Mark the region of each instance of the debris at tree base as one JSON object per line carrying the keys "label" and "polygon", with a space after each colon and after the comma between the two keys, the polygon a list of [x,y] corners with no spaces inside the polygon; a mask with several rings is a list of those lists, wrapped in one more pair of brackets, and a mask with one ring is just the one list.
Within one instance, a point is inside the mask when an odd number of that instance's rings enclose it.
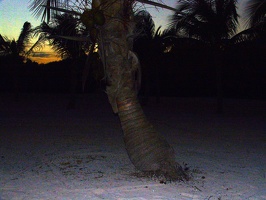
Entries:
{"label": "debris at tree base", "polygon": [[157,181],[162,184],[165,184],[173,182],[183,182],[188,181],[191,179],[191,175],[189,173],[189,168],[185,166],[183,167],[177,163],[176,164],[175,166],[171,166],[169,165],[159,170],[153,171],[137,171],[133,173],[130,174],[138,178],[147,178],[149,179],[157,182]]}

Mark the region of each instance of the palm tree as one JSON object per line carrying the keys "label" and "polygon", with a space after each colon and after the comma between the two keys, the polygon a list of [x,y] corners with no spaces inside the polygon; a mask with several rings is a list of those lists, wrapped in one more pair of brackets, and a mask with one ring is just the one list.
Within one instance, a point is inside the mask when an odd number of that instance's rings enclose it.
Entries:
{"label": "palm tree", "polygon": [[85,57],[86,46],[89,46],[88,42],[81,42],[69,39],[68,37],[75,37],[82,36],[86,31],[80,26],[77,18],[69,14],[65,13],[63,14],[56,14],[53,19],[50,23],[42,22],[42,24],[35,29],[36,33],[40,35],[40,38],[43,38],[49,41],[49,43],[55,51],[60,55],[62,59],[69,59],[72,63],[70,66],[70,100],[67,106],[67,109],[74,109],[76,102],[76,91],[78,83],[78,71],[79,71],[77,63],[79,59]]}
{"label": "palm tree", "polygon": [[0,35],[0,56],[5,56],[6,60],[6,63],[11,72],[12,76],[14,90],[16,97],[18,100],[19,84],[20,68],[27,57],[32,53],[34,49],[39,48],[40,48],[40,40],[37,40],[37,42],[29,48],[29,46],[30,40],[34,33],[34,31],[31,26],[30,22],[25,22],[22,29],[20,34],[18,40],[13,39],[13,40],[8,39],[7,37],[4,37]]}
{"label": "palm tree", "polygon": [[226,45],[226,43],[236,32],[237,27],[238,23],[238,15],[236,9],[236,0],[193,0],[189,1],[185,0],[179,0],[176,8],[177,10],[173,16],[171,17],[171,21],[169,25],[170,28],[174,28],[179,35],[193,39],[202,41],[208,45],[213,49],[214,54],[216,62],[216,67],[217,75],[216,79],[217,91],[217,112],[221,113],[223,109],[222,96],[222,71],[223,51]]}
{"label": "palm tree", "polygon": [[[175,162],[175,156],[172,148],[161,134],[160,135],[149,122],[145,116],[138,100],[135,88],[135,74],[139,67],[139,60],[133,50],[134,21],[132,21],[133,17],[133,0],[93,0],[91,10],[87,9],[81,14],[81,18],[91,31],[96,29],[97,36],[95,38],[99,47],[101,57],[105,70],[107,86],[106,87],[106,92],[114,113],[118,114],[124,134],[124,140],[127,152],[132,162],[137,169],[146,172],[164,175],[170,179],[174,180],[188,178],[181,166]],[[53,2],[60,2],[49,0],[35,0],[32,5],[32,8],[40,8],[41,4],[49,5]],[[88,1],[83,1],[82,6]],[[68,12],[74,12],[72,10]]]}
{"label": "palm tree", "polygon": [[30,37],[31,37],[33,32],[32,31],[31,25],[29,22],[25,22],[22,29],[18,39],[17,42],[15,39],[11,40],[6,37],[4,37],[0,35],[0,55],[3,56],[11,56],[17,60],[17,59],[20,60],[28,54],[28,52],[26,52],[26,48],[28,47],[30,41]]}
{"label": "palm tree", "polygon": [[80,42],[68,39],[66,38],[71,36],[73,37],[82,36],[84,32],[79,26],[78,19],[73,17],[72,15],[66,13],[64,14],[58,14],[54,16],[53,21],[49,23],[43,22],[40,26],[36,27],[36,33],[38,33],[43,37],[47,39],[54,50],[60,55],[62,59],[72,58],[72,59],[85,55],[86,48],[85,50],[84,48],[85,44]]}

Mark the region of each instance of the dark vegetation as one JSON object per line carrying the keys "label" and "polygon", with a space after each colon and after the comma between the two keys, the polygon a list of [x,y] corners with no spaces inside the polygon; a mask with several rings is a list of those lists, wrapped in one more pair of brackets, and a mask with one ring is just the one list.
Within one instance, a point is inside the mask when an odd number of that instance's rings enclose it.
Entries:
{"label": "dark vegetation", "polygon": [[[216,96],[216,77],[215,58],[213,50],[200,43],[192,45],[190,45],[181,39],[177,43],[172,52],[164,55],[164,64],[160,68],[161,84],[162,86],[161,95],[180,96]],[[244,98],[266,98],[266,81],[265,77],[266,73],[265,62],[265,52],[263,44],[248,43],[248,42],[230,47],[227,51],[224,52],[223,61],[222,78],[223,92],[225,97]]]}
{"label": "dark vegetation", "polygon": [[[266,99],[266,68],[265,63],[266,53],[265,24],[265,11],[257,9],[260,1],[246,8],[252,20],[248,29],[239,34],[235,35],[235,30],[237,26],[235,1],[212,1],[218,9],[230,9],[226,13],[229,17],[216,13],[214,7],[209,7],[208,1],[204,4],[197,4],[202,1],[193,1],[189,2],[181,0],[184,6],[176,7],[189,15],[182,16],[178,12],[172,16],[169,27],[166,31],[155,30],[155,25],[150,14],[145,11],[136,12],[136,37],[134,41],[134,50],[138,55],[141,66],[141,87],[139,91],[140,95],[146,97],[150,96],[203,97],[216,97],[219,92],[221,97],[238,98]],[[8,41],[0,35],[0,51],[9,53],[0,57],[0,92],[8,92],[21,93],[25,92],[58,93],[87,93],[105,89],[104,71],[99,59],[90,66],[85,67],[86,59],[85,52],[93,52],[96,43],[92,41],[79,42],[60,37],[65,36],[79,37],[88,35],[88,30],[80,24],[78,19],[68,14],[54,16],[53,23],[43,23],[33,30],[28,22],[24,24],[21,35],[17,41]],[[22,54],[30,36],[34,31],[40,34],[41,41],[48,40],[54,49],[64,60],[45,64],[38,64],[29,60],[23,63],[21,59],[25,60],[26,55]],[[198,11],[201,18],[195,17],[191,9]],[[225,26],[221,26],[216,20],[221,18]],[[83,91],[84,76],[87,80]],[[96,56],[91,56],[89,64]],[[83,75],[89,70],[88,77]],[[251,15],[255,10],[258,15]],[[221,8],[220,2],[226,4]],[[193,29],[199,25],[201,29]],[[200,18],[207,19],[201,22]],[[212,17],[217,15],[217,18]]]}
{"label": "dark vegetation", "polygon": [[[76,69],[73,69],[72,60],[68,59],[56,62],[52,62],[47,64],[39,64],[35,62],[29,61],[21,65],[18,70],[19,93],[70,93],[71,82],[73,74],[78,77],[78,85],[76,89],[78,93],[82,92],[81,82],[81,78],[86,58],[84,57],[79,59]],[[6,65],[7,61],[6,61],[5,57],[1,57],[0,74],[0,91],[5,93],[14,91],[13,79],[14,73],[11,68],[10,65]],[[85,87],[85,92],[92,92],[99,89],[101,81],[100,78],[101,75],[95,73],[101,73],[100,72],[91,72],[89,75],[88,80]]]}
{"label": "dark vegetation", "polygon": [[[140,91],[140,95],[147,91],[149,96],[155,96],[159,92],[161,96],[192,97],[213,97],[216,95],[215,72],[215,62],[212,50],[199,42],[192,44],[185,39],[179,39],[173,43],[172,52],[164,53],[160,53],[156,52],[156,57],[149,58],[142,67],[142,86]],[[265,64],[266,54],[264,41],[257,40],[244,42],[232,46],[225,52],[223,60],[223,92],[225,97],[238,98],[266,99],[266,68]],[[38,64],[29,60],[15,69],[17,75],[18,89],[20,93],[29,92],[40,93],[69,93],[71,84],[71,73],[76,73],[78,80],[78,85],[75,92],[82,93],[82,86],[81,79],[86,57],[79,59],[76,69],[73,69],[72,61],[70,58],[62,61],[45,64]],[[14,77],[14,69],[9,62],[9,57],[0,57],[0,92],[11,92],[15,89],[13,83]],[[104,90],[104,85],[102,67],[93,65],[90,69],[89,76],[87,80],[84,92],[87,93],[94,92],[98,90]],[[150,54],[157,49],[149,49]],[[150,81],[147,88],[145,81]],[[140,55],[141,63],[143,59]]]}

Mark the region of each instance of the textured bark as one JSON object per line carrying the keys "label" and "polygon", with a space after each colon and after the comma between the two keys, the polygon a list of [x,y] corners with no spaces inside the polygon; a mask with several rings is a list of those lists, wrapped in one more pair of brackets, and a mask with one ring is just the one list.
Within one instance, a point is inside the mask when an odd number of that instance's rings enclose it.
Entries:
{"label": "textured bark", "polygon": [[117,113],[120,119],[124,135],[125,146],[129,156],[134,166],[138,169],[145,172],[152,172],[162,174],[173,180],[187,178],[181,167],[175,162],[173,150],[163,136],[156,131],[153,126],[149,123],[144,114],[137,98],[137,94],[135,88],[135,74],[139,67],[138,59],[132,51],[133,43],[133,38],[130,38],[131,32],[133,30],[131,18],[130,19],[131,13],[129,9],[133,9],[127,4],[131,1],[117,0],[109,1],[101,0],[106,18],[106,22],[100,31],[100,36],[99,47],[105,68],[108,84],[106,90],[109,100],[114,112]]}
{"label": "textured bark", "polygon": [[163,166],[174,162],[174,154],[173,150],[167,142],[154,128],[148,121],[146,118],[138,101],[135,97],[130,97],[132,98],[124,99],[121,101],[118,100],[118,112],[121,122],[122,128],[124,132],[124,139],[127,151],[132,162],[139,170],[144,171],[156,171],[166,167],[167,166]]}

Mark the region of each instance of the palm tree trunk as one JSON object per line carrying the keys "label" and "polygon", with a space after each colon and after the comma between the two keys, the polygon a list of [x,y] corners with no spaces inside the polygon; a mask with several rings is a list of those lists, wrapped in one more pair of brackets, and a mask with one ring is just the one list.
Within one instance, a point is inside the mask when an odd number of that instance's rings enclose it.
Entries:
{"label": "palm tree trunk", "polygon": [[117,100],[118,109],[118,113],[121,123],[124,134],[124,140],[128,154],[132,162],[136,168],[142,171],[151,171],[155,172],[159,170],[166,170],[168,167],[168,165],[173,165],[174,161],[174,154],[173,150],[167,142],[154,128],[147,120],[137,99],[136,96],[133,96],[128,98],[120,96],[122,97]]}
{"label": "palm tree trunk", "polygon": [[124,135],[125,146],[129,156],[134,166],[141,171],[159,173],[168,177],[172,180],[187,178],[181,167],[175,162],[173,150],[165,139],[154,128],[148,121],[144,114],[137,98],[137,94],[135,88],[135,73],[139,65],[138,59],[132,51],[133,43],[133,38],[128,37],[132,32],[133,29],[130,17],[131,15],[132,6],[127,3],[131,1],[123,0],[102,0],[101,3],[109,6],[104,6],[104,13],[106,17],[105,25],[100,29],[100,35],[99,48],[105,68],[107,81],[107,86],[106,90],[109,101],[115,113],[117,113],[120,119]]}

